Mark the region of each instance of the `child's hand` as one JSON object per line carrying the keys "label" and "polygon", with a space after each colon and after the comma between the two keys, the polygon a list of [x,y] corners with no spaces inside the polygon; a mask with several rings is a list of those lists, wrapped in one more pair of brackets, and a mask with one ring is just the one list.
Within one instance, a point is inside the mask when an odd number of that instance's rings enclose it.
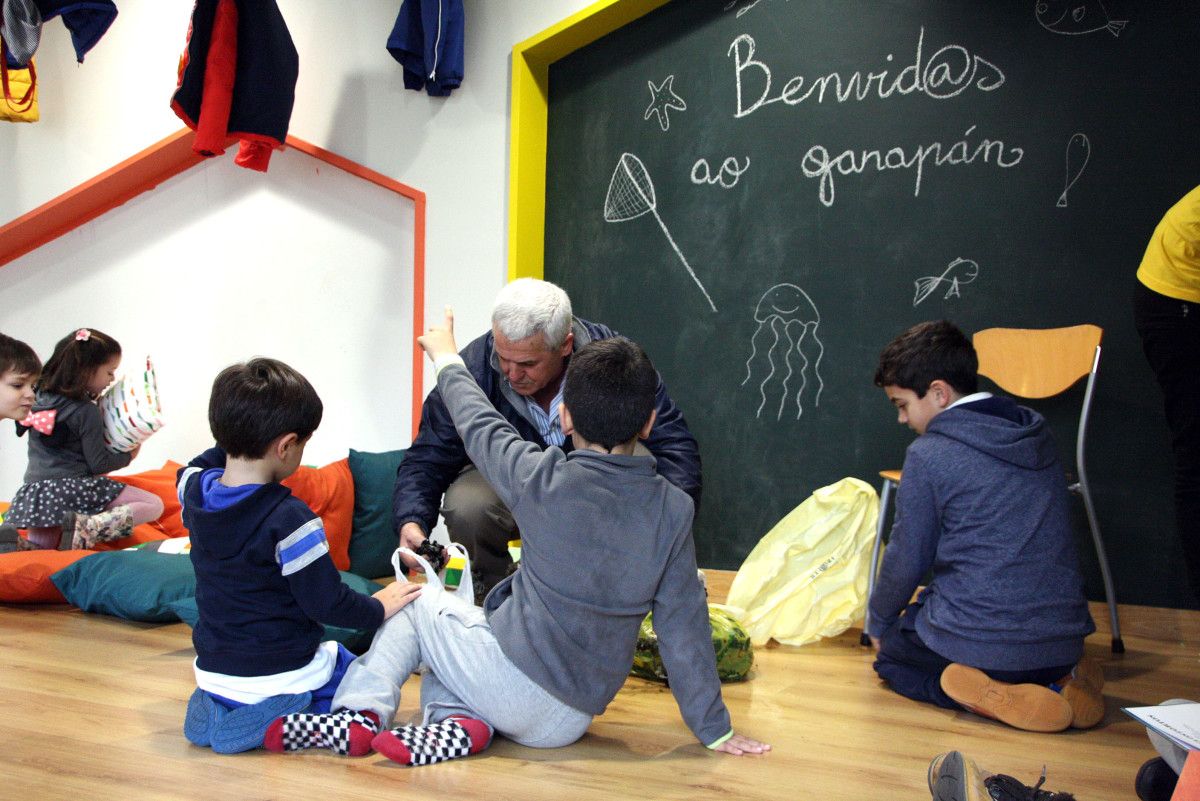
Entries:
{"label": "child's hand", "polygon": [[881,642],[879,638],[873,636],[869,636],[870,643],[875,652],[879,651],[881,647]]}
{"label": "child's hand", "polygon": [[441,326],[431,326],[425,335],[418,337],[418,342],[430,358],[434,360],[443,355],[452,355],[457,353],[457,349],[453,334],[453,312],[451,306],[445,306],[444,320]]}
{"label": "child's hand", "polygon": [[384,605],[384,620],[388,619],[419,596],[422,585],[410,583],[395,582],[386,586],[372,596]]}
{"label": "child's hand", "polygon": [[742,735],[736,734],[712,750],[739,756],[749,754],[762,754],[771,750],[771,746]]}

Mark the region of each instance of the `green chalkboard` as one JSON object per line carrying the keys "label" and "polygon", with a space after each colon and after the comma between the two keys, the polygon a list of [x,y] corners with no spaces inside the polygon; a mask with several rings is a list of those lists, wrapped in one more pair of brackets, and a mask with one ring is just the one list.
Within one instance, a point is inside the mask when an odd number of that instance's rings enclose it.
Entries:
{"label": "green chalkboard", "polygon": [[[1051,327],[1090,322],[1106,329],[1090,446],[1089,472],[1121,602],[1174,606],[1190,603],[1171,516],[1171,467],[1160,394],[1140,350],[1130,311],[1134,272],[1160,214],[1200,180],[1200,7],[1192,0],[1043,0],[676,0],[557,62],[550,69],[545,276],[569,290],[578,315],[608,324],[646,346],[701,444],[705,495],[694,532],[702,565],[735,569],[764,532],[815,489],[850,475],[878,484],[877,470],[899,467],[911,436],[871,380],[879,351],[897,332],[920,320],[948,317],[969,333],[992,326]],[[1049,417],[1067,457],[1073,443],[1081,389],[1036,407]],[[1081,513],[1078,538],[1091,598],[1104,595]]]}

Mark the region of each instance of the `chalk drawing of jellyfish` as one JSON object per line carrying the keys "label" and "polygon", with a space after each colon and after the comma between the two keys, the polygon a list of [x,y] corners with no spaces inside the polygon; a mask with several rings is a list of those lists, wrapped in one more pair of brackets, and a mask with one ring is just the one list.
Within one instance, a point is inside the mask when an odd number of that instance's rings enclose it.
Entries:
{"label": "chalk drawing of jellyfish", "polygon": [[1068,35],[1080,35],[1106,30],[1116,38],[1128,24],[1128,20],[1114,20],[1110,17],[1101,0],[1035,0],[1035,15],[1038,22],[1046,29],[1054,33]]}
{"label": "chalk drawing of jellyfish", "polygon": [[942,274],[938,276],[927,276],[918,279],[914,282],[916,289],[913,301],[914,308],[932,294],[943,283],[951,284],[943,299],[948,299],[952,297],[961,297],[960,286],[973,282],[979,275],[979,266],[975,261],[959,257],[953,260]]}
{"label": "chalk drawing of jellyfish", "polygon": [[1066,171],[1065,186],[1055,205],[1060,208],[1064,208],[1068,206],[1067,194],[1082,174],[1091,154],[1091,148],[1090,141],[1084,133],[1075,133],[1068,142],[1065,153]]}
{"label": "chalk drawing of jellyfish", "polygon": [[604,204],[604,219],[608,222],[623,222],[635,219],[649,213],[655,218],[671,246],[692,279],[703,294],[714,313],[718,309],[677,245],[657,211],[653,184],[645,167],[638,157],[630,153],[623,153],[613,173]]}
{"label": "chalk drawing of jellyfish", "polygon": [[[764,293],[757,305],[754,316],[759,325],[751,339],[752,351],[746,362],[747,374],[740,386],[750,381],[758,353],[758,340],[764,331],[769,331],[770,343],[766,348],[767,374],[759,385],[761,401],[755,416],[760,417],[767,403],[768,386],[775,382],[778,387],[779,401],[776,418],[781,419],[789,401],[794,397],[797,409],[796,420],[803,414],[802,397],[808,385],[808,369],[811,365],[816,384],[813,405],[818,406],[823,383],[818,370],[824,349],[817,332],[820,320],[819,312],[806,292],[794,284],[782,283],[772,287]],[[789,394],[789,384],[796,371],[793,365],[799,361],[800,386],[793,396]],[[802,347],[808,337],[816,348],[815,359],[811,360]]]}
{"label": "chalk drawing of jellyfish", "polygon": [[652,115],[656,115],[661,129],[664,133],[669,130],[669,109],[675,109],[679,111],[686,111],[687,107],[686,102],[674,92],[673,87],[674,74],[667,77],[658,87],[651,81],[647,81],[651,94],[651,101],[644,114],[644,120],[649,120]]}

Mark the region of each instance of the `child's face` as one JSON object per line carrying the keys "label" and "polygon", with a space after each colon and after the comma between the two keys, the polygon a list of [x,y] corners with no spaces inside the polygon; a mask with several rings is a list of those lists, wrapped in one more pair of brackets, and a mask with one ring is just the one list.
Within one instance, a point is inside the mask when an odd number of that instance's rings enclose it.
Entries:
{"label": "child's face", "polygon": [[93,396],[97,396],[108,386],[115,380],[115,374],[122,358],[118,355],[111,358],[101,366],[97,367],[88,383],[87,390]]}
{"label": "child's face", "polygon": [[37,376],[31,374],[14,372],[10,370],[0,375],[0,418],[7,418],[17,420],[25,419],[28,415],[35,399],[33,386]]}
{"label": "child's face", "polygon": [[923,435],[931,420],[943,409],[945,404],[940,403],[937,395],[932,388],[921,398],[912,390],[893,385],[883,387],[888,398],[898,410],[898,423],[907,425],[919,435]]}

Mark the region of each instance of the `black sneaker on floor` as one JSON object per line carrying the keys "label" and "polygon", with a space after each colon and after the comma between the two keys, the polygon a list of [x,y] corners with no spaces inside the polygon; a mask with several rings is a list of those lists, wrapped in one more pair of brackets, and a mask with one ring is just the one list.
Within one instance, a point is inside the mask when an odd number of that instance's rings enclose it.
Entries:
{"label": "black sneaker on floor", "polygon": [[1173,794],[1179,776],[1161,756],[1148,761],[1141,766],[1135,780],[1135,790],[1139,799],[1143,801],[1169,801]]}
{"label": "black sneaker on floor", "polygon": [[1075,801],[1073,794],[1062,792],[1053,792],[1041,789],[1046,779],[1044,767],[1042,773],[1036,784],[1031,787],[1024,784],[1012,776],[1001,774],[989,776],[984,779],[984,784],[992,801]]}

